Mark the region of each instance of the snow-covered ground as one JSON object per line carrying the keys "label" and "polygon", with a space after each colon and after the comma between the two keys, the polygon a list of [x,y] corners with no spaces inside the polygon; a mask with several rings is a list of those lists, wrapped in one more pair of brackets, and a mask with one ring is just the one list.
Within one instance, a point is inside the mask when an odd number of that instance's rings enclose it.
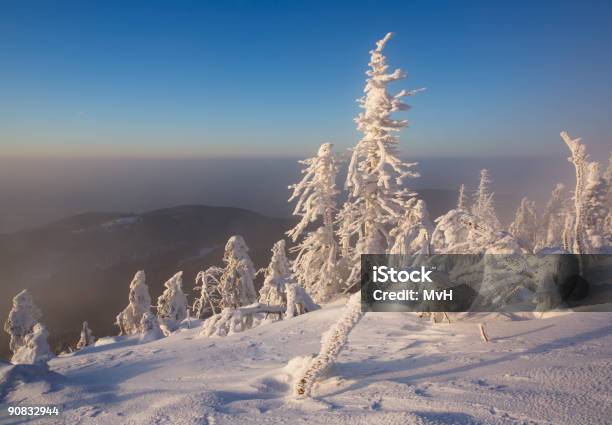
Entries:
{"label": "snow-covered ground", "polygon": [[[151,343],[138,344],[136,339],[124,339],[51,360],[50,367],[53,372],[46,381],[18,384],[16,377],[0,386],[0,398],[6,392],[5,404],[18,405],[51,404],[61,406],[60,418],[39,420],[44,423],[93,424],[290,424],[299,423],[324,424],[604,424],[612,419],[612,313],[575,313],[555,315],[542,319],[512,321],[502,316],[488,317],[486,324],[492,343],[481,342],[476,321],[472,319],[449,324],[430,324],[411,314],[391,313],[367,313],[350,336],[349,343],[330,375],[315,388],[316,399],[294,400],[291,396],[292,368],[286,365],[294,357],[318,352],[321,335],[340,314],[341,304],[334,304],[321,310],[292,319],[265,325],[224,338],[198,338],[199,326]],[[9,366],[0,364],[0,376],[5,376]],[[13,418],[11,423],[27,423]]]}

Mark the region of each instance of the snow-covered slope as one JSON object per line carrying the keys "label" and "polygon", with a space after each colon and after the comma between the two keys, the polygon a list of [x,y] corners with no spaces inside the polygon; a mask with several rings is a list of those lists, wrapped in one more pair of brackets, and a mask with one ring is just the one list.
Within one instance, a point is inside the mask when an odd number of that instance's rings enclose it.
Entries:
{"label": "snow-covered slope", "polygon": [[[140,345],[136,339],[118,338],[50,362],[51,375],[37,382],[19,384],[18,377],[2,384],[7,391],[5,403],[26,405],[47,404],[59,405],[62,412],[60,418],[40,420],[45,423],[96,424],[249,424],[270,423],[353,424],[523,424],[601,424],[612,418],[612,313],[570,313],[541,319],[512,321],[502,316],[488,317],[486,326],[492,343],[481,342],[476,321],[468,319],[450,324],[433,324],[421,321],[415,315],[395,313],[367,313],[350,336],[349,343],[331,374],[315,388],[316,399],[296,401],[290,395],[292,372],[299,361],[287,362],[293,357],[317,353],[321,335],[339,316],[343,304],[334,304],[323,309],[289,320],[268,324],[224,338],[198,338],[199,323],[161,340]],[[11,375],[2,366],[3,376]]]}

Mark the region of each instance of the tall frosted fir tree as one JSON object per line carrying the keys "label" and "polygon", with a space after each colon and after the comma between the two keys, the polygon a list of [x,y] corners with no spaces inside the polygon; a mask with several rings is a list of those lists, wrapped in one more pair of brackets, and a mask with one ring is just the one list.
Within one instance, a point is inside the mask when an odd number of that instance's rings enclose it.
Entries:
{"label": "tall frosted fir tree", "polygon": [[490,185],[492,182],[489,171],[486,169],[480,170],[480,177],[479,186],[474,198],[474,202],[472,208],[472,214],[478,218],[479,224],[487,227],[492,231],[496,231],[501,230],[501,225],[496,215],[494,207],[493,198],[494,194],[490,190]]}
{"label": "tall frosted fir tree", "polygon": [[304,234],[307,226],[313,223],[319,223],[317,227],[307,233],[296,247],[291,250],[298,253],[293,265],[294,276],[297,280],[317,302],[327,300],[339,291],[339,279],[337,255],[337,245],[334,237],[333,218],[336,209],[335,198],[338,193],[335,184],[337,172],[337,162],[332,153],[332,144],[326,143],[321,145],[316,156],[299,162],[305,165],[302,181],[289,187],[293,192],[288,202],[298,200],[292,214],[302,217],[297,225],[287,233],[294,242]]}
{"label": "tall frosted fir tree", "polygon": [[403,180],[407,177],[417,177],[418,173],[414,169],[417,163],[405,163],[398,158],[398,132],[409,124],[406,120],[399,120],[392,117],[394,112],[410,109],[402,100],[405,96],[414,95],[416,91],[402,91],[393,95],[388,92],[387,88],[389,84],[405,78],[405,73],[399,69],[389,72],[383,50],[393,33],[388,33],[384,38],[376,43],[376,48],[370,51],[370,59],[364,96],[358,101],[362,111],[355,119],[358,130],[364,135],[353,150],[345,186],[349,192],[349,202],[355,206],[349,231],[357,240],[354,258],[363,253],[386,253],[390,244],[389,230],[397,226],[398,222],[404,215],[407,201],[415,194],[403,186]]}

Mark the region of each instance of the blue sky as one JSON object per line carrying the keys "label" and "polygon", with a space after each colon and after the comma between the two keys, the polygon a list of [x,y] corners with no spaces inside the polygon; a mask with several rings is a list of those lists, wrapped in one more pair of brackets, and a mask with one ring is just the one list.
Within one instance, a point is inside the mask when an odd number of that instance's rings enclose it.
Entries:
{"label": "blue sky", "polygon": [[583,137],[594,154],[604,155],[612,142],[612,7],[609,2],[403,1],[393,2],[202,1],[130,2],[0,1],[0,155],[201,157],[205,156],[300,156],[313,153],[322,141],[333,141],[339,149],[352,146],[359,137],[352,121],[358,110],[354,101],[362,92],[369,48],[389,30],[397,34],[386,50],[390,64],[408,71],[408,79],[398,84],[396,89],[426,87],[427,91],[409,99],[413,108],[407,114],[411,126],[401,134],[401,149],[409,156],[474,156],[567,155],[558,134],[561,129]]}

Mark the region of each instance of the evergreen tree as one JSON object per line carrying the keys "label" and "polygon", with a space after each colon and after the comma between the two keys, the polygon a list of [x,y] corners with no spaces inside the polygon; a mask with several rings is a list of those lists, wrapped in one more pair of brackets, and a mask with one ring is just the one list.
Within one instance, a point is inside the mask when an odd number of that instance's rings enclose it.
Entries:
{"label": "evergreen tree", "polygon": [[127,307],[120,313],[116,316],[116,325],[119,327],[121,335],[129,335],[141,333],[140,324],[143,314],[150,311],[151,303],[151,298],[149,293],[149,289],[145,282],[145,271],[137,271],[130,284],[129,303]]}
{"label": "evergreen tree", "polygon": [[198,288],[201,292],[200,299],[194,303],[194,311],[197,317],[202,317],[204,313],[209,311],[214,315],[218,314],[227,308],[235,308],[252,304],[258,299],[254,287],[255,270],[251,259],[248,253],[248,248],[241,235],[231,236],[226,245],[223,259],[225,267],[211,267],[205,271],[200,271],[196,277],[196,283],[202,282]]}
{"label": "evergreen tree", "polygon": [[83,321],[82,328],[79,340],[76,347],[77,349],[81,349],[87,346],[93,345],[95,342],[95,338],[91,330],[88,325],[88,321]]}
{"label": "evergreen tree", "polygon": [[472,214],[479,219],[479,225],[488,227],[493,231],[498,231],[502,228],[495,212],[493,200],[494,193],[490,192],[490,185],[492,182],[489,171],[486,168],[480,171],[480,180],[478,190],[475,195],[474,202],[472,208]]}
{"label": "evergreen tree", "polygon": [[303,235],[308,225],[312,223],[318,223],[318,227],[308,232],[297,246],[293,248],[291,252],[297,252],[297,256],[293,264],[293,270],[295,278],[316,301],[326,301],[339,291],[339,275],[337,255],[337,245],[334,237],[333,216],[336,208],[335,197],[338,193],[335,184],[337,169],[337,163],[331,151],[332,147],[331,143],[324,143],[320,148],[316,157],[301,161],[306,167],[302,172],[305,177],[297,184],[290,186],[293,191],[289,201],[298,200],[293,214],[302,217],[297,225],[287,233],[294,242]]}
{"label": "evergreen tree", "polygon": [[157,316],[170,332],[176,330],[181,321],[187,318],[187,311],[188,309],[187,298],[182,289],[182,271],[180,271],[164,283],[165,290],[157,301]]}
{"label": "evergreen tree", "polygon": [[272,248],[272,256],[269,264],[265,271],[263,286],[260,290],[259,299],[259,303],[270,305],[286,305],[286,290],[285,285],[291,280],[291,273],[290,264],[286,257],[285,244],[285,240],[278,240]]}
{"label": "evergreen tree", "polygon": [[30,293],[26,289],[17,294],[13,299],[12,308],[4,325],[4,329],[10,336],[9,346],[11,351],[15,355],[19,349],[25,345],[25,339],[28,334],[32,333],[34,327],[39,321],[42,316],[40,309],[36,305]]}
{"label": "evergreen tree", "polygon": [[538,224],[537,216],[534,202],[527,199],[528,198],[523,198],[518,209],[517,209],[514,220],[511,224],[508,231],[516,238],[520,246],[528,252],[533,252],[537,242]]}
{"label": "evergreen tree", "polygon": [[547,204],[542,218],[541,225],[538,231],[538,241],[537,248],[552,247],[558,248],[563,246],[563,232],[567,211],[566,200],[564,196],[565,185],[558,183],[553,191]]}
{"label": "evergreen tree", "polygon": [[17,350],[12,357],[11,361],[16,364],[36,364],[45,363],[54,356],[48,344],[48,332],[46,328],[43,324],[38,322],[34,326],[31,331],[23,339],[23,345],[19,346]]}
{"label": "evergreen tree", "polygon": [[358,130],[364,135],[353,150],[350,162],[345,186],[349,192],[348,202],[354,205],[343,209],[350,221],[345,225],[340,225],[346,233],[340,236],[342,241],[353,240],[355,244],[350,255],[351,265],[351,272],[347,282],[349,287],[355,285],[359,276],[359,254],[373,254],[386,253],[391,247],[393,242],[390,232],[404,216],[408,200],[415,195],[403,185],[405,178],[419,176],[414,169],[417,163],[405,163],[399,159],[397,146],[400,138],[395,134],[408,125],[407,120],[393,119],[392,114],[409,108],[401,99],[417,92],[403,90],[393,95],[388,92],[387,88],[389,84],[405,78],[405,73],[399,69],[389,72],[383,50],[392,35],[388,33],[384,38],[376,43],[376,48],[370,51],[370,59],[364,96],[358,102],[363,111],[355,118]]}
{"label": "evergreen tree", "polygon": [[394,243],[390,250],[390,254],[412,255],[419,254],[432,254],[431,243],[431,237],[433,232],[433,228],[425,202],[412,197],[407,204],[406,213],[396,228],[392,230],[391,235],[394,239]]}
{"label": "evergreen tree", "polygon": [[468,208],[467,205],[468,200],[465,191],[465,185],[461,184],[459,188],[457,207],[458,210],[463,210],[467,211]]}

